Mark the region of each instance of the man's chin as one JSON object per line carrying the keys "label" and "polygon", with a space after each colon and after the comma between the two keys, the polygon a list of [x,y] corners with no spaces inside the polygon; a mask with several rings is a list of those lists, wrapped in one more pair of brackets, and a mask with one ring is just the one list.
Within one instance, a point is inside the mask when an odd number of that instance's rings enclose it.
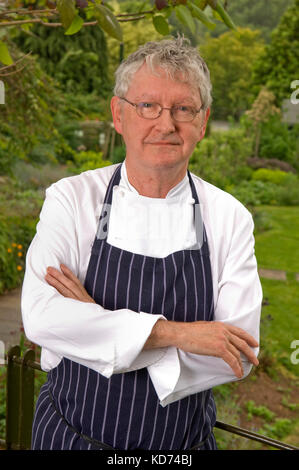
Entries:
{"label": "man's chin", "polygon": [[168,168],[177,166],[181,166],[183,162],[183,158],[179,155],[173,152],[163,152],[161,153],[157,153],[156,155],[152,155],[144,160],[146,166],[150,167],[159,168]]}

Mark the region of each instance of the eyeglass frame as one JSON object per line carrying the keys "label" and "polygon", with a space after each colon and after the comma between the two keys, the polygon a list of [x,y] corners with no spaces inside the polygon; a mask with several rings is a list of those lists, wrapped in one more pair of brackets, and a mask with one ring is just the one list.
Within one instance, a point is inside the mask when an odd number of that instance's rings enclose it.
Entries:
{"label": "eyeglass frame", "polygon": [[134,103],[123,97],[117,97],[122,100],[123,100],[131,105],[135,107],[136,112],[138,115],[140,117],[147,120],[154,120],[159,118],[164,110],[169,110],[171,116],[174,121],[179,122],[192,122],[200,111],[203,109],[203,103],[199,109],[191,108],[194,109],[195,113],[194,117],[190,120],[186,121],[182,121],[178,120],[173,117],[173,112],[172,110],[177,106],[172,106],[171,108],[163,107],[158,103],[154,102],[148,102],[152,104],[157,104],[160,108],[160,110],[158,116],[153,118],[147,118],[143,116],[140,115],[137,110],[139,104],[145,102],[135,103]]}

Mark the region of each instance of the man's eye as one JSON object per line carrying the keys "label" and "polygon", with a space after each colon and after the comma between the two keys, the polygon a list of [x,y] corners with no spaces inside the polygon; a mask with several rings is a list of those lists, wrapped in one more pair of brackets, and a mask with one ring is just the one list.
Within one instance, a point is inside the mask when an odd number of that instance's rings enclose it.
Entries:
{"label": "man's eye", "polygon": [[148,108],[146,109],[151,108],[154,106],[154,103],[142,102],[138,104],[140,105],[139,106],[142,108]]}
{"label": "man's eye", "polygon": [[178,111],[185,112],[187,113],[192,112],[192,108],[189,106],[177,106],[176,108]]}

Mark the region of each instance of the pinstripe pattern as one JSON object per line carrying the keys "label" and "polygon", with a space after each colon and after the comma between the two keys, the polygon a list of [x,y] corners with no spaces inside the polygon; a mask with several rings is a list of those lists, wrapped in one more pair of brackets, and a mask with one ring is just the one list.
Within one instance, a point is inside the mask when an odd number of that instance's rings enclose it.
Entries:
{"label": "pinstripe pattern", "polygon": [[[48,373],[48,382],[42,387],[37,404],[33,429],[32,449],[91,449],[92,445],[73,432],[62,420],[49,400],[47,390],[51,391],[55,401],[55,405],[67,421],[79,432],[119,449],[142,449],[159,450],[188,449],[207,437],[212,429],[216,419],[216,410],[211,390],[193,394],[165,407],[161,407],[146,368],[122,374],[115,374],[109,380],[92,370],[63,357],[59,365]],[[110,310],[128,308],[137,312],[160,313],[170,320],[183,321],[212,320],[214,314],[211,269],[206,234],[203,226],[203,244],[199,243],[199,249],[177,251],[164,258],[154,258],[132,253],[108,244],[103,237],[95,238],[85,281],[85,288],[97,303]],[[113,187],[120,179],[120,165],[110,181],[105,198],[104,204],[111,204]],[[214,449],[217,447],[212,433],[202,449]],[[105,220],[102,213],[97,234],[105,232],[105,223],[108,229],[109,221]],[[190,173],[188,173],[193,197],[198,204],[198,198]]]}

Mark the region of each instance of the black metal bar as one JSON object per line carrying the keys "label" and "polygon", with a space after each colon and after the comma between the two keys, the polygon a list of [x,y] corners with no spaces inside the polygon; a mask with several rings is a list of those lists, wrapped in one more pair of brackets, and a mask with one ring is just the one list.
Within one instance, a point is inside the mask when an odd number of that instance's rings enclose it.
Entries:
{"label": "black metal bar", "polygon": [[224,423],[220,421],[216,421],[215,427],[241,436],[249,439],[254,440],[273,447],[282,450],[299,450],[299,448],[268,437],[242,428]]}
{"label": "black metal bar", "polygon": [[27,350],[24,354],[22,359],[21,372],[21,382],[20,405],[20,418],[19,441],[20,449],[30,449],[31,445],[32,424],[33,420],[34,410],[34,369],[28,365],[28,361],[33,362],[35,358],[35,350]]}
{"label": "black metal bar", "polygon": [[[41,369],[40,363],[37,362],[32,360],[27,360],[29,361],[26,361],[27,366],[33,369],[35,369],[44,372],[46,372]],[[22,357],[14,356],[13,359],[14,362],[18,364],[22,365],[23,361]]]}
{"label": "black metal bar", "polygon": [[20,346],[14,346],[7,352],[7,373],[6,396],[6,449],[12,449],[14,443],[18,443],[20,426],[19,415],[20,391],[20,364],[15,361],[15,358],[20,356]]}

